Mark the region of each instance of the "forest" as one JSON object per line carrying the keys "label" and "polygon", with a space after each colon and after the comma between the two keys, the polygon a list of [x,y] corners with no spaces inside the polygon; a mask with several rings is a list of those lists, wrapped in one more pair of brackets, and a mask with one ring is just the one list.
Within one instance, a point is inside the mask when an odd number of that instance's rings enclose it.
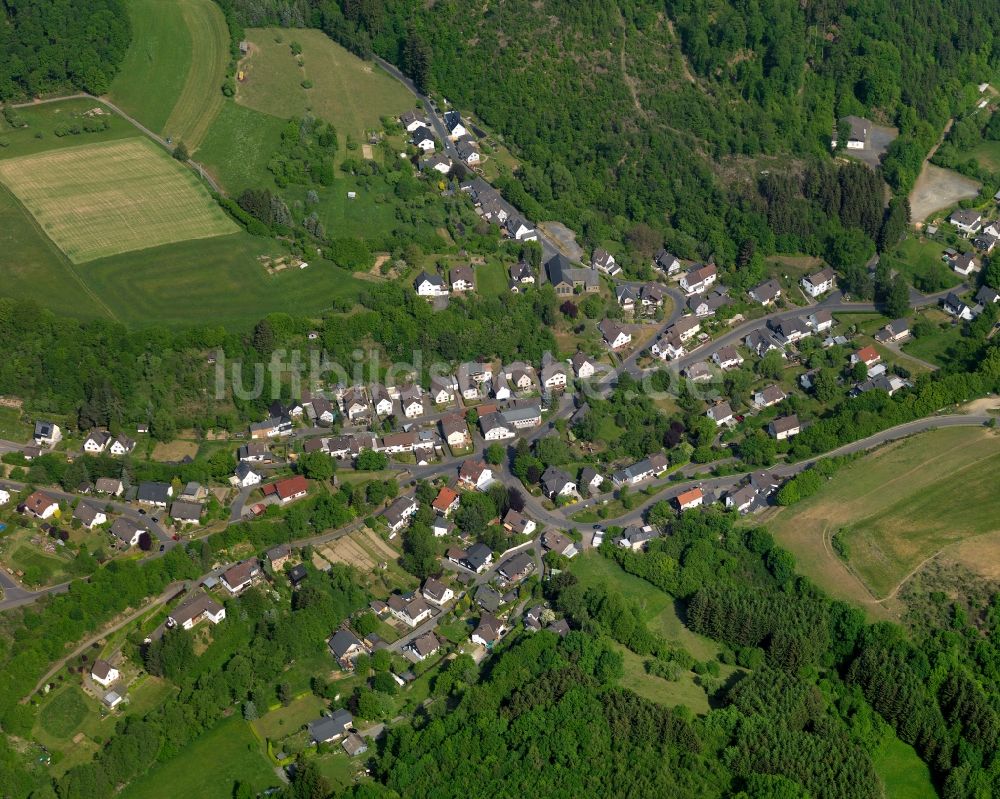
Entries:
{"label": "forest", "polygon": [[106,92],[129,46],[131,35],[129,18],[122,0],[4,0],[0,28],[0,101],[25,100],[47,93],[85,90],[97,96]]}
{"label": "forest", "polygon": [[650,225],[678,255],[732,264],[744,238],[767,247],[766,223],[742,206],[756,194],[746,181],[758,156],[779,155],[766,164],[779,172],[794,172],[799,160],[828,159],[830,135],[839,116],[856,113],[900,129],[884,163],[885,178],[894,191],[905,194],[949,116],[971,105],[975,84],[992,76],[1000,58],[995,35],[1000,9],[986,0],[933,0],[794,3],[783,0],[747,4],[720,0],[672,0],[665,4],[651,0],[607,0],[585,3],[512,1],[488,4],[482,13],[468,14],[463,4],[391,0],[225,0],[243,23],[317,26],[361,56],[377,54],[404,68],[424,90],[445,96],[460,109],[475,112],[523,161],[516,173],[501,177],[500,188],[531,218],[557,218],[575,228],[589,245],[613,239],[626,244],[637,225]]}

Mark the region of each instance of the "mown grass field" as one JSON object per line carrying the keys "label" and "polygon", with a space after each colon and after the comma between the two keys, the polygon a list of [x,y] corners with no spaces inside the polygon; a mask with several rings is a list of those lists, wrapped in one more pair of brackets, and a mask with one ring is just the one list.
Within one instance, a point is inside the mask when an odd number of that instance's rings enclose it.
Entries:
{"label": "mown grass field", "polygon": [[[835,597],[856,602],[880,618],[886,611],[872,599],[890,598],[905,579],[931,557],[957,543],[1000,531],[1000,496],[996,491],[996,476],[1000,463],[1000,438],[994,432],[978,428],[952,428],[929,432],[882,448],[839,470],[818,494],[796,505],[776,511],[765,522],[780,544],[795,554],[799,570]],[[849,569],[831,547],[829,538],[837,533],[847,546]]]}
{"label": "mown grass field", "polygon": [[954,323],[952,319],[939,310],[934,309],[923,312],[927,318],[938,326],[933,334],[909,339],[901,345],[904,352],[918,358],[943,366],[947,365],[951,348],[958,344],[962,338],[962,325]]}
{"label": "mown grass field", "polygon": [[934,241],[911,237],[902,241],[898,248],[886,261],[890,268],[898,270],[913,284],[920,288],[923,281],[932,281],[935,286],[950,287],[960,284],[961,278],[942,260],[943,246]]}
{"label": "mown grass field", "polygon": [[229,194],[236,196],[244,189],[252,187],[275,187],[266,166],[280,143],[280,133],[286,122],[282,119],[238,104],[232,100],[226,100],[198,150],[197,158],[208,170]]}
{"label": "mown grass field", "polygon": [[[414,106],[414,99],[404,87],[376,66],[355,56],[318,30],[259,28],[246,30],[246,37],[252,44],[252,52],[240,65],[246,72],[246,80],[238,85],[237,101],[245,106],[276,116],[286,118],[310,113],[333,124],[339,133],[342,156],[348,134],[360,143],[366,130],[381,128],[381,117],[398,115]],[[289,47],[292,41],[300,42],[302,67]],[[302,80],[312,80],[313,88],[302,88]]]}
{"label": "mown grass field", "polygon": [[873,756],[876,772],[883,783],[886,796],[892,799],[933,799],[938,796],[933,786],[927,764],[921,760],[912,747],[890,734]]}
{"label": "mown grass field", "polygon": [[91,262],[81,272],[88,287],[114,310],[115,317],[127,325],[137,327],[159,324],[174,327],[196,324],[220,324],[232,329],[248,328],[269,312],[315,313],[329,308],[336,297],[356,297],[364,284],[348,272],[318,259],[305,270],[290,268],[269,276],[257,259],[260,254],[276,252],[276,242],[239,232],[233,235],[179,243]]}
{"label": "mown grass field", "polygon": [[192,152],[197,149],[224,104],[221,89],[229,56],[229,34],[221,8],[211,0],[130,0],[129,13],[133,28],[133,38],[122,67],[111,88],[110,97],[122,109],[152,130],[176,141],[184,141]]}
{"label": "mown grass field", "polygon": [[[0,159],[30,155],[63,148],[136,137],[136,130],[131,123],[114,113],[100,102],[92,99],[79,98],[39,104],[35,106],[17,109],[17,114],[27,126],[14,129],[0,122]],[[93,116],[107,122],[107,129],[88,132],[81,129],[79,133],[59,136],[54,132],[62,125],[77,124],[81,126]]]}
{"label": "mown grass field", "polygon": [[80,264],[100,258],[173,242],[208,238],[233,232],[237,229],[193,175],[145,137],[77,146],[0,161],[0,179],[33,215],[39,226],[74,263]]}
{"label": "mown grass field", "polygon": [[184,88],[192,64],[193,40],[179,0],[128,0],[128,10],[132,28],[132,39],[124,60],[109,92],[110,99],[126,112],[157,133],[162,131]]}
{"label": "mown grass field", "polygon": [[227,719],[186,747],[175,757],[154,767],[143,777],[135,781],[118,795],[123,799],[162,799],[166,796],[183,796],[201,799],[232,799],[235,782],[250,783],[255,793],[280,783],[245,721],[237,715]]}

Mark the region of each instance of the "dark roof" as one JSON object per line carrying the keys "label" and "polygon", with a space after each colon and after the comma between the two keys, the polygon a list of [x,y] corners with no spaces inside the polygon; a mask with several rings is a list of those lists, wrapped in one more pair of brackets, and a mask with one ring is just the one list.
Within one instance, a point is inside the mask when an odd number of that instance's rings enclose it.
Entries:
{"label": "dark roof", "polygon": [[137,497],[138,501],[152,503],[165,504],[170,501],[171,493],[171,487],[169,484],[160,482],[144,482],[139,484]]}
{"label": "dark roof", "polygon": [[474,598],[476,603],[484,609],[491,612],[495,612],[500,606],[502,602],[502,596],[487,585],[480,585],[476,591]]}
{"label": "dark roof", "polygon": [[533,566],[533,559],[526,553],[522,552],[514,555],[509,558],[500,565],[497,572],[507,579],[515,578],[525,574],[531,570]]}
{"label": "dark roof", "polygon": [[347,630],[338,630],[329,640],[328,645],[333,655],[339,658],[343,657],[353,646],[361,646],[361,641],[351,632]]}
{"label": "dark roof", "polygon": [[288,578],[293,585],[297,585],[308,576],[308,571],[304,564],[298,564],[288,571]]}
{"label": "dark roof", "polygon": [[463,562],[475,571],[487,563],[492,558],[492,550],[486,545],[477,542],[467,549]]}

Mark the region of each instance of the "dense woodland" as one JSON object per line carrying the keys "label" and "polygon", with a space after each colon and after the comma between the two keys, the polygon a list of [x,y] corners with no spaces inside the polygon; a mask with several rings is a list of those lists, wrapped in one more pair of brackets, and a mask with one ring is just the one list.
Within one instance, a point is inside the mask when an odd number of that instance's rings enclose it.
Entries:
{"label": "dense woodland", "polygon": [[[721,265],[733,264],[742,241],[749,238],[766,249],[773,247],[764,218],[746,206],[758,200],[752,178],[756,156],[785,153],[795,158],[766,167],[791,172],[801,161],[826,160],[836,117],[856,113],[900,128],[885,163],[885,177],[892,189],[905,193],[949,116],[970,106],[976,83],[991,77],[1000,57],[995,38],[1000,9],[985,0],[893,2],[870,0],[848,6],[834,2],[802,4],[776,0],[753,4],[706,0],[622,0],[532,3],[527,0],[489,4],[481,15],[456,2],[427,4],[414,0],[226,0],[244,23],[318,26],[360,55],[378,54],[403,67],[423,89],[444,95],[461,109],[473,111],[510,144],[523,163],[517,173],[500,182],[512,201],[531,218],[558,218],[570,224],[588,242],[642,238],[638,225],[650,225],[678,254],[692,258],[714,255]],[[844,222],[874,240],[877,232],[855,222]]]}
{"label": "dense woodland", "polygon": [[98,95],[106,92],[129,46],[131,35],[130,21],[123,2],[118,0],[5,0],[0,6],[0,102],[27,99],[42,94],[74,90],[85,90]]}

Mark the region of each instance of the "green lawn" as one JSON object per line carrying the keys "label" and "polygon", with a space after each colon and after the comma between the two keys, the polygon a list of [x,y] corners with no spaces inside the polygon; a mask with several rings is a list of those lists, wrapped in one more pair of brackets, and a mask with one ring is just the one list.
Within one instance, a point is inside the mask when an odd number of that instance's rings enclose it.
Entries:
{"label": "green lawn", "polygon": [[193,39],[184,16],[181,3],[176,0],[129,0],[128,8],[132,29],[132,41],[109,93],[110,98],[125,111],[156,132],[160,133],[182,93],[192,63]]}
{"label": "green lawn", "polygon": [[482,296],[502,296],[509,293],[508,281],[509,277],[507,267],[502,263],[495,261],[490,261],[475,269],[478,293]]}
{"label": "green lawn", "polygon": [[[996,474],[1000,464],[1000,436],[980,428],[952,428],[925,433],[874,452],[839,470],[815,496],[777,512],[766,522],[778,541],[795,555],[799,570],[836,597],[870,605],[870,595],[857,583],[859,577],[875,596],[885,597],[920,563],[946,546],[999,529],[1000,499],[996,491]],[[849,563],[856,577],[845,573],[845,566],[829,545],[829,537],[838,533],[847,546]]]}
{"label": "green lawn", "polygon": [[648,700],[672,707],[682,704],[697,714],[706,714],[709,710],[708,698],[705,692],[696,682],[692,672],[683,673],[677,681],[669,681],[646,672],[644,663],[646,659],[628,650],[619,643],[613,646],[622,654],[624,662],[624,675],[621,684]]}
{"label": "green lawn", "polygon": [[908,354],[941,366],[946,366],[949,362],[948,351],[962,339],[962,326],[948,321],[941,325],[933,334],[919,337],[913,337],[902,345],[903,351]]}
{"label": "green lawn", "polygon": [[238,196],[241,191],[249,187],[273,188],[270,174],[267,170],[267,164],[280,143],[280,133],[285,123],[283,119],[242,106],[231,100],[226,100],[198,150],[197,158],[231,195]]}
{"label": "green lawn", "polygon": [[235,782],[248,782],[256,792],[280,784],[246,722],[236,715],[224,721],[192,743],[176,756],[165,762],[154,766],[144,777],[137,780],[118,795],[124,799],[162,799],[166,796],[196,797],[200,799],[231,799]]}
{"label": "green lawn", "polygon": [[233,328],[247,328],[268,313],[282,311],[299,314],[318,312],[329,307],[334,297],[356,297],[363,283],[347,272],[319,259],[304,270],[290,268],[269,276],[257,260],[259,255],[278,252],[276,241],[243,233],[230,236],[180,243],[92,262],[80,273],[89,288],[114,310],[116,318],[130,326],[141,327],[156,324],[179,326],[194,324],[221,324]]}
{"label": "green lawn", "polygon": [[276,740],[298,731],[307,723],[320,717],[327,706],[326,701],[311,693],[307,693],[291,702],[287,707],[281,706],[266,713],[251,724],[260,737]]}
{"label": "green lawn", "polygon": [[[380,129],[382,116],[396,116],[413,107],[416,100],[404,87],[373,64],[359,59],[318,30],[306,29],[248,28],[245,33],[253,48],[251,54],[240,64],[246,72],[246,80],[238,85],[237,101],[251,108],[285,118],[303,115],[307,112],[333,124],[341,138],[341,156],[348,134],[361,143],[366,130]],[[292,41],[300,42],[302,67],[289,48]],[[300,84],[307,79],[313,82],[312,88],[306,89]]]}
{"label": "green lawn", "polygon": [[73,736],[85,719],[89,711],[80,688],[74,684],[60,689],[45,703],[38,715],[38,723],[44,731],[54,738],[68,740]]}
{"label": "green lawn", "polygon": [[919,290],[927,292],[936,292],[959,284],[962,280],[941,258],[944,246],[934,241],[912,237],[904,240],[893,255],[883,257],[884,262],[892,269],[898,270]]}
{"label": "green lawn", "polygon": [[327,780],[335,791],[345,790],[355,784],[355,776],[360,768],[367,754],[351,759],[339,746],[336,751],[323,755],[317,756],[315,760],[322,776]]}
{"label": "green lawn", "polygon": [[962,153],[962,157],[967,158],[973,158],[983,167],[991,171],[996,172],[1000,171],[1000,141],[983,141],[976,146]]}
{"label": "green lawn", "polygon": [[0,438],[19,443],[26,440],[32,434],[32,426],[22,417],[22,413],[19,409],[0,406]]}
{"label": "green lawn", "polygon": [[712,640],[694,633],[684,625],[678,613],[674,598],[641,578],[627,573],[614,562],[596,552],[589,552],[575,557],[571,564],[571,570],[584,585],[607,584],[609,588],[639,604],[646,622],[650,629],[668,639],[680,643],[691,655],[700,660],[707,660],[716,656],[720,649]]}
{"label": "green lawn", "polygon": [[892,799],[935,799],[937,795],[932,783],[928,767],[919,757],[913,748],[900,740],[894,735],[890,734],[872,757],[876,771],[884,786],[886,796]]}
{"label": "green lawn", "polygon": [[[329,235],[333,237],[353,237],[365,239],[375,239],[391,233],[394,229],[403,225],[397,218],[396,213],[400,204],[392,190],[382,178],[370,178],[366,184],[353,176],[337,177],[332,186],[314,189],[319,196],[318,214]],[[304,199],[307,192],[306,187],[290,187],[282,193],[291,200]],[[434,206],[429,206],[424,213],[434,213]],[[357,195],[353,200],[347,196],[352,190]]]}
{"label": "green lawn", "polygon": [[[69,99],[16,110],[28,127],[0,131],[0,159],[15,158],[80,145],[111,141],[137,136],[137,132],[133,125],[108,109],[97,100],[89,99]],[[78,133],[58,136],[54,133],[60,125],[82,125],[91,118],[86,115],[98,108],[103,112],[97,116],[108,123],[107,130],[88,132],[82,130]]]}
{"label": "green lawn", "polygon": [[24,573],[23,581],[30,586],[41,586],[59,583],[65,579],[67,562],[61,558],[43,553],[30,544],[22,544],[14,547],[10,554],[4,555],[4,563],[10,568]]}

